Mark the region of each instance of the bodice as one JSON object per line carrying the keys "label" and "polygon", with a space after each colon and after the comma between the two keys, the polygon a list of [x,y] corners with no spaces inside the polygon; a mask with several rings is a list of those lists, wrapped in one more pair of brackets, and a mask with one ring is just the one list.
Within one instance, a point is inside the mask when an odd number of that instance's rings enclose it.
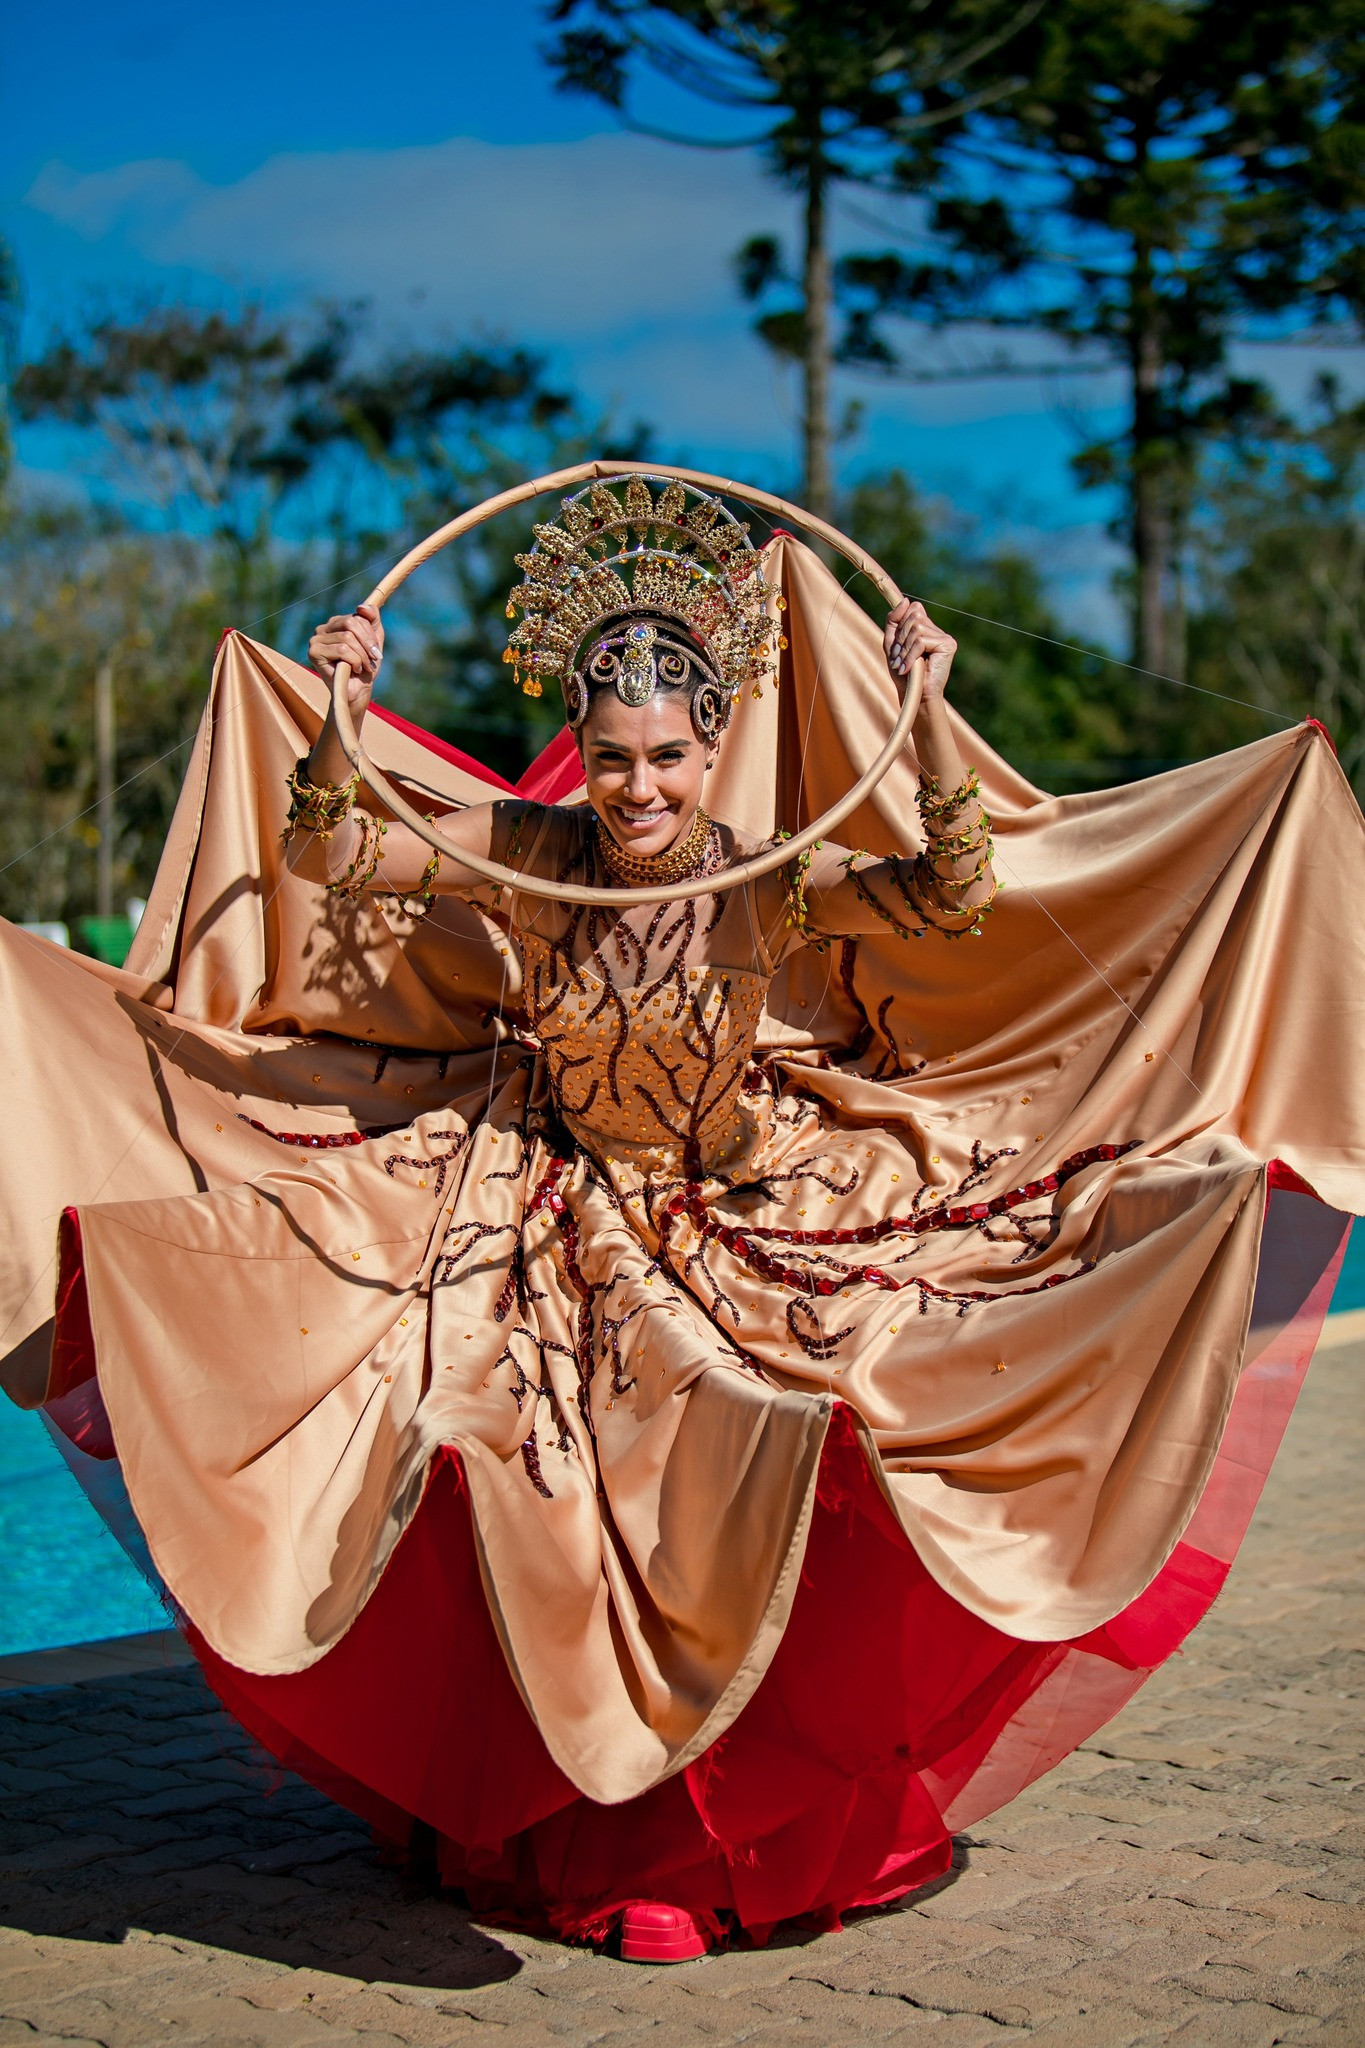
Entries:
{"label": "bodice", "polygon": [[608,947],[595,948],[592,965],[577,961],[563,945],[524,930],[517,937],[522,952],[527,1023],[541,1044],[558,1113],[574,1137],[603,1162],[630,1164],[644,1176],[731,1170],[767,1134],[768,1090],[749,1091],[745,1082],[770,977],[751,971],[677,959],[652,978],[632,955],[613,976]]}

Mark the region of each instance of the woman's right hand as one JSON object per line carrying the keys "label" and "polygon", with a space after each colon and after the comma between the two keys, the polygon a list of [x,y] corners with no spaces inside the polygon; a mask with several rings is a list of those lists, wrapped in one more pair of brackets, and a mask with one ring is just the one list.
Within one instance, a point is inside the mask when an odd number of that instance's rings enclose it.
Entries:
{"label": "woman's right hand", "polygon": [[384,653],[384,629],[378,608],[365,603],[353,615],[336,615],[316,627],[307,648],[311,664],[330,686],[338,664],[345,660],[351,671],[347,686],[348,707],[357,726],[368,708]]}

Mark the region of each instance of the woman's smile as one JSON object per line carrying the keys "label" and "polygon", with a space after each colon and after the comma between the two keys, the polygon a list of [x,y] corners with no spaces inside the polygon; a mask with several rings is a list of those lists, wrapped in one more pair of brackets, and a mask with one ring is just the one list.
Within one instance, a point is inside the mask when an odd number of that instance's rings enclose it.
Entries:
{"label": "woman's smile", "polygon": [[655,799],[644,805],[634,805],[618,802],[609,806],[613,814],[612,825],[633,836],[646,836],[674,817],[674,813],[667,804]]}

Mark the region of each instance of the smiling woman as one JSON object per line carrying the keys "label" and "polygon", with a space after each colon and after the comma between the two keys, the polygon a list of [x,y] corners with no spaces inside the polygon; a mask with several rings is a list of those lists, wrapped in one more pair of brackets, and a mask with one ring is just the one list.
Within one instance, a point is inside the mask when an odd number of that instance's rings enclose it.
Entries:
{"label": "smiling woman", "polygon": [[[1110,1716],[1204,1614],[1236,1550],[1328,1302],[1351,1212],[1365,1205],[1365,1069],[1357,1025],[1365,936],[1336,913],[1365,883],[1362,821],[1320,729],[1302,728],[1145,786],[1050,801],[989,752],[945,703],[955,646],[914,601],[895,605],[880,634],[810,550],[781,535],[761,551],[695,478],[596,479],[538,528],[509,605],[508,666],[524,688],[561,687],[570,728],[513,793],[368,706],[385,639],[372,606],[327,621],[312,646],[336,687],[232,635],[130,970],[95,970],[23,934],[0,934],[0,1068],[15,1077],[0,1232],[10,1258],[7,1382],[121,1484],[211,1684],[267,1747],[403,1844],[426,1842],[478,1912],[677,1961],[729,1936],[893,1900],[948,1868],[951,1833],[1000,1805]],[[913,741],[856,813],[872,853],[785,840],[845,801],[917,663]],[[349,711],[376,777],[448,852],[359,788],[337,728]],[[58,1284],[42,1266],[63,1209]]]}
{"label": "smiling woman", "polygon": [[[685,840],[680,823],[697,818],[706,772],[715,765],[719,741],[697,738],[690,703],[679,693],[662,691],[638,710],[621,704],[612,693],[600,692],[592,701],[582,730],[581,747],[588,801],[605,824],[615,846],[646,858],[662,854]],[[625,879],[619,862],[609,867],[614,878]],[[604,844],[604,854],[610,864],[613,854]]]}

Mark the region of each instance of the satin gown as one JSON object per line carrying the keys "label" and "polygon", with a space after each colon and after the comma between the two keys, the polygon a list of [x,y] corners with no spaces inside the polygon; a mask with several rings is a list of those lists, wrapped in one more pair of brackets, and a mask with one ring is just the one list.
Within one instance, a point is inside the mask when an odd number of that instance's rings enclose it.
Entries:
{"label": "satin gown", "polygon": [[[443,908],[421,927],[380,903],[352,912],[283,872],[271,796],[322,712],[318,686],[267,651],[228,641],[207,729],[133,970],[119,975],[11,935],[6,1053],[36,1122],[5,1178],[19,1302],[41,1338],[41,1214],[64,1210],[52,1368],[32,1390],[109,1519],[148,1552],[219,1696],[267,1748],[403,1843],[417,1832],[480,1913],[597,1937],[630,1900],[656,1897],[750,1932],[896,1898],[947,1867],[951,1831],[993,1810],[1107,1719],[1194,1625],[1222,1584],[1309,1358],[1361,1187],[1358,964],[1312,928],[1322,816],[1359,866],[1358,815],[1320,733],[1298,732],[1141,791],[1047,805],[971,737],[1013,887],[980,942],[847,938],[817,890],[807,944],[763,926],[745,890],[620,920],[516,898]],[[786,706],[804,703],[803,648],[843,638],[853,679],[875,651],[813,557],[780,542],[794,653]],[[542,872],[589,874],[589,841],[563,748],[508,810]],[[721,769],[748,835],[782,821],[788,748],[763,745],[757,710]],[[375,750],[417,796],[466,801],[488,778],[393,722]],[[63,1098],[73,1041],[97,1048],[84,1125],[57,1148],[39,1135]],[[890,795],[880,837],[903,845],[908,805]]]}

